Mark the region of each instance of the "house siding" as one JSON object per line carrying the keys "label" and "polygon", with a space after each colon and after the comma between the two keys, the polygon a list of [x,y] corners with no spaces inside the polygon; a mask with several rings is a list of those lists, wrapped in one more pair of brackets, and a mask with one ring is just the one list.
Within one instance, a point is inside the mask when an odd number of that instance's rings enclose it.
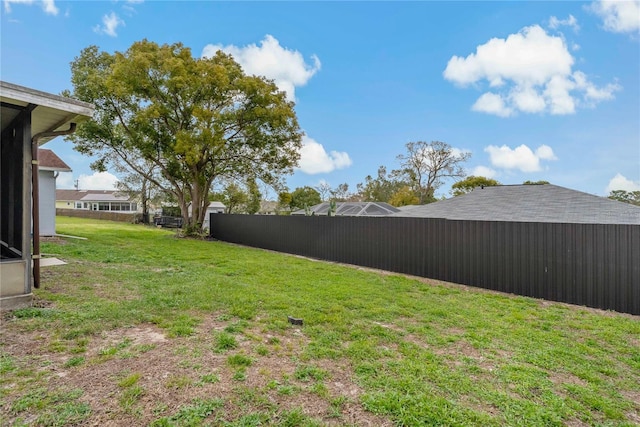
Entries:
{"label": "house siding", "polygon": [[55,176],[55,172],[51,171],[41,171],[39,173],[40,198],[39,202],[40,214],[40,235],[45,236],[50,236],[55,235],[56,231],[55,226],[55,185],[56,181]]}

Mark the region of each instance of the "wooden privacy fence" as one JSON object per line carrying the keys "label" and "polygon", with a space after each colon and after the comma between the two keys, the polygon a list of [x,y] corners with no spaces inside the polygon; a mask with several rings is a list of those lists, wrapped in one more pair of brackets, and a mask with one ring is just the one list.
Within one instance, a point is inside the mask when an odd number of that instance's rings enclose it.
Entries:
{"label": "wooden privacy fence", "polygon": [[465,221],[425,218],[379,217],[363,217],[210,215],[210,236],[219,240],[310,257],[403,273],[515,294],[640,315],[640,225],[615,225]]}

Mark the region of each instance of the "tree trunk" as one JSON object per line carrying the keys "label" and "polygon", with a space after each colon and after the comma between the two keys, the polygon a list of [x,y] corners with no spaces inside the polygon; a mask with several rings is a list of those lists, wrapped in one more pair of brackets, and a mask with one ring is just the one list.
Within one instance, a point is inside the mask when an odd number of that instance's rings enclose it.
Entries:
{"label": "tree trunk", "polygon": [[192,188],[192,193],[191,191],[192,199],[191,205],[192,209],[190,223],[193,227],[197,225],[199,231],[201,230],[204,222],[204,218],[206,214],[206,209],[209,203],[207,199],[208,193],[207,189],[203,186],[195,184]]}
{"label": "tree trunk", "polygon": [[176,194],[180,208],[181,212],[181,216],[182,216],[185,223],[184,225],[188,225],[189,223],[189,218],[188,207],[186,203],[185,198],[183,193],[179,193],[177,194]]}
{"label": "tree trunk", "polygon": [[142,211],[142,223],[144,224],[148,224],[149,222],[148,207],[148,202],[149,198],[147,194],[147,181],[144,177],[143,179],[141,195]]}

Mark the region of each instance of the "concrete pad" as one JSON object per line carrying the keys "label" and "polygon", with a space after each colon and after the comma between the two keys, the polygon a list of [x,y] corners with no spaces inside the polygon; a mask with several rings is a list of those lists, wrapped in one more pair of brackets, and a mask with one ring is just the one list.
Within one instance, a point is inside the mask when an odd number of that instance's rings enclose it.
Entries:
{"label": "concrete pad", "polygon": [[55,258],[51,257],[53,258],[41,258],[40,261],[40,267],[46,267],[60,265],[66,265],[67,263],[59,259]]}

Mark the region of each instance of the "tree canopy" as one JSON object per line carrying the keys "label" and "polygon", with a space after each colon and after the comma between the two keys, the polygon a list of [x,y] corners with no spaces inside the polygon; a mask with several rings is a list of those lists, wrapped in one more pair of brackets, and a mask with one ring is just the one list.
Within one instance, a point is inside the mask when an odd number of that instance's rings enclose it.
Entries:
{"label": "tree canopy", "polygon": [[210,196],[210,201],[220,201],[225,207],[225,213],[230,214],[240,214],[247,213],[247,207],[249,203],[249,194],[241,184],[232,180],[228,180],[222,189],[216,192],[213,192]]}
{"label": "tree canopy", "polygon": [[632,204],[640,207],[640,191],[638,191],[612,190],[609,195],[608,198],[626,203]]}
{"label": "tree canopy", "polygon": [[290,207],[291,211],[309,208],[318,204],[322,203],[321,197],[319,192],[315,189],[308,186],[296,188],[291,194]]}
{"label": "tree canopy", "polygon": [[528,180],[523,182],[523,185],[545,185],[550,184],[550,182],[545,180],[534,181]]}
{"label": "tree canopy", "polygon": [[480,176],[470,175],[464,179],[453,184],[451,192],[453,196],[457,196],[471,192],[475,188],[480,187],[493,186],[497,186],[501,184],[497,180]]}
{"label": "tree canopy", "polygon": [[337,189],[331,192],[335,200],[340,193],[343,200],[387,202],[395,206],[400,206],[430,203],[437,200],[434,194],[436,190],[442,186],[446,179],[464,177],[465,173],[463,163],[469,159],[472,154],[452,148],[449,144],[439,141],[434,141],[430,143],[420,141],[406,143],[406,153],[396,156],[400,162],[401,168],[388,172],[386,165],[379,166],[376,177],[366,176],[364,182],[357,184],[357,193],[348,195],[348,186],[344,183]]}
{"label": "tree canopy", "polygon": [[419,204],[419,200],[415,193],[408,185],[405,185],[400,188],[392,195],[387,202],[393,206],[398,207],[411,205],[415,205]]}
{"label": "tree canopy", "polygon": [[419,205],[435,201],[434,193],[443,183],[445,178],[460,178],[466,175],[462,164],[471,157],[471,153],[457,150],[445,142],[435,141],[429,143],[422,141],[410,142],[406,144],[406,154],[402,154],[397,157],[401,164],[401,172],[406,178],[419,200]]}
{"label": "tree canopy", "polygon": [[[110,164],[119,161],[154,184],[174,195],[188,224],[198,229],[203,222],[213,182],[219,178],[230,178],[245,181],[253,178],[278,188],[284,175],[292,173],[298,162],[302,136],[293,105],[273,82],[261,77],[246,75],[232,57],[219,51],[212,58],[194,58],[190,49],[180,43],[160,45],[145,40],[134,43],[126,52],[107,53],[94,46],[86,47],[71,64],[73,91],[67,94],[95,105],[96,109],[93,119],[80,125],[71,139],[79,152],[97,157],[91,168],[104,171]],[[148,164],[155,166],[153,174],[148,174]],[[192,214],[188,214],[188,203],[192,204]]]}
{"label": "tree canopy", "polygon": [[375,178],[369,175],[365,178],[365,182],[357,184],[358,196],[358,200],[366,202],[389,202],[393,196],[407,186],[407,183],[400,179],[398,171],[392,171],[391,173],[387,173],[387,168],[381,165],[378,169],[377,175]]}

